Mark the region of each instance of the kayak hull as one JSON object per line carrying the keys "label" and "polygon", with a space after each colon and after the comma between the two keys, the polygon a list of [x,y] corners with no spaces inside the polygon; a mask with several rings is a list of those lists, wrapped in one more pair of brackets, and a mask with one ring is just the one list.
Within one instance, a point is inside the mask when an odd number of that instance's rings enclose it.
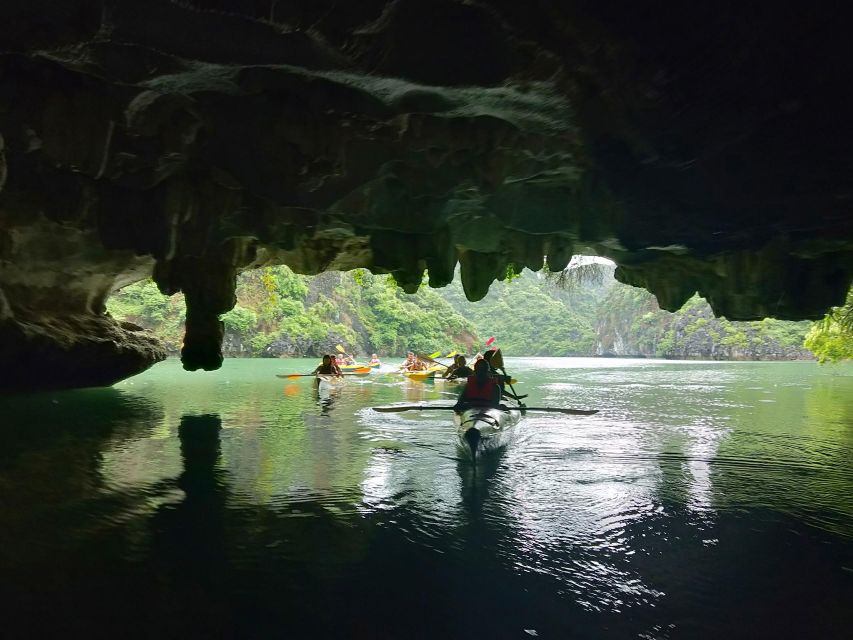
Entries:
{"label": "kayak hull", "polygon": [[337,377],[319,374],[316,379],[317,389],[320,396],[322,398],[328,397],[332,392],[334,390],[339,388],[341,383],[341,379]]}
{"label": "kayak hull", "polygon": [[514,434],[514,427],[522,417],[523,411],[510,411],[498,408],[476,407],[470,407],[454,413],[454,423],[456,427],[457,444],[460,451],[466,458],[476,461],[479,457],[488,452],[502,448],[509,444]]}
{"label": "kayak hull", "polygon": [[403,376],[408,379],[418,381],[425,381],[434,379],[435,375],[435,372],[419,371],[417,372],[403,372]]}

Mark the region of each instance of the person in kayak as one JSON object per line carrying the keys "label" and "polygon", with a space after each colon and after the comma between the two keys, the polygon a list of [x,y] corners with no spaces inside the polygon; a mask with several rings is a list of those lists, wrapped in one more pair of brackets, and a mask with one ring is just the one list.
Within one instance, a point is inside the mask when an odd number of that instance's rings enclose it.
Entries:
{"label": "person in kayak", "polygon": [[369,362],[369,365],[373,366],[374,365],[381,365],[381,361],[376,353],[374,353],[371,358]]}
{"label": "person in kayak", "polygon": [[505,383],[507,376],[501,375],[492,363],[492,357],[496,354],[496,350],[487,350],[483,355],[483,359],[488,365],[490,375],[496,379],[501,388],[501,393],[505,395]]}
{"label": "person in kayak", "polygon": [[456,406],[461,407],[479,406],[496,408],[500,406],[501,394],[501,389],[496,379],[490,375],[490,370],[488,362],[481,360],[474,365],[474,375],[468,376],[466,384],[457,401]]}
{"label": "person in kayak", "polygon": [[400,371],[410,371],[412,366],[413,366],[415,357],[413,352],[409,351],[407,354],[406,360],[400,366]]}
{"label": "person in kayak", "polygon": [[474,374],[474,371],[469,367],[467,365],[465,356],[457,355],[454,359],[454,364],[449,367],[445,372],[443,377],[452,380],[459,378],[466,378]]}
{"label": "person in kayak", "polygon": [[331,355],[324,355],[322,358],[322,362],[312,373],[315,375],[329,375],[340,376],[343,374]]}
{"label": "person in kayak", "polygon": [[[504,375],[499,373],[495,367],[493,361],[494,356],[497,354],[497,350],[492,349],[485,352],[482,359],[487,362],[489,366],[490,374],[495,378],[499,385],[501,390],[501,396],[519,401],[527,395],[519,396],[512,392],[507,391],[505,387],[507,383],[511,383],[512,377],[508,375],[504,368]],[[500,366],[502,366],[502,357]]]}

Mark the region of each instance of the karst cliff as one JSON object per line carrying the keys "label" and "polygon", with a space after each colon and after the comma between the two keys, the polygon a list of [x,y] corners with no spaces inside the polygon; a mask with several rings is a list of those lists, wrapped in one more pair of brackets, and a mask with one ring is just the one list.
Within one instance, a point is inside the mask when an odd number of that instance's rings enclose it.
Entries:
{"label": "karst cliff", "polygon": [[842,301],[853,276],[853,193],[849,85],[853,72],[849,8],[826,9],[814,3],[719,3],[510,0],[76,0],[6,0],[0,4],[0,356],[0,391],[111,384],[165,357],[161,344],[136,326],[117,323],[104,312],[106,298],[118,287],[152,275],[163,293],[184,292],[188,308],[182,359],[188,370],[221,366],[222,314],[233,306],[235,274],[249,268],[281,262],[302,273],[361,267],[392,274],[405,289],[416,289],[427,269],[431,286],[445,286],[459,263],[466,296],[478,300],[508,266],[562,269],[574,253],[594,253],[616,260],[618,280],[649,289],[665,309],[676,309],[697,291],[728,319],[815,318]]}

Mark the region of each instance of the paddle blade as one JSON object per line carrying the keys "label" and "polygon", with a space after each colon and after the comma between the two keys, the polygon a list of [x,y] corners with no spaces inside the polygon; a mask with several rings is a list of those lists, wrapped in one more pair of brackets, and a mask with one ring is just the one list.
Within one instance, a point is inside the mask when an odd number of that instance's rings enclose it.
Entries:
{"label": "paddle blade", "polygon": [[346,352],[344,348],[341,344],[337,344],[335,348],[336,348],[337,351],[343,354],[347,353]]}
{"label": "paddle blade", "polygon": [[400,412],[414,410],[428,410],[451,411],[455,410],[455,406],[406,405],[399,405],[395,406],[388,406],[372,407],[373,410],[379,412]]}
{"label": "paddle blade", "polygon": [[459,354],[458,353],[457,351],[452,351],[450,352],[443,357],[447,358],[452,358]]}
{"label": "paddle blade", "polygon": [[431,359],[439,357],[441,355],[441,351],[440,351],[432,353],[428,356],[427,357]]}
{"label": "paddle blade", "polygon": [[490,346],[495,342],[496,338],[493,336],[492,336],[485,342],[485,346]]}

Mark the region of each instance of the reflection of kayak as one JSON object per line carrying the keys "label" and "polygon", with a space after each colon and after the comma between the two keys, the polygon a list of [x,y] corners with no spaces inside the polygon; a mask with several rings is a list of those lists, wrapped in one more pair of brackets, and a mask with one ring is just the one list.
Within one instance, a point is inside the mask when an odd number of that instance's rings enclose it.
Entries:
{"label": "reflection of kayak", "polygon": [[469,458],[475,461],[483,452],[494,450],[506,445],[511,438],[512,428],[522,417],[523,411],[511,411],[494,408],[472,407],[464,410],[454,412],[454,422],[457,428],[457,441],[459,449]]}

